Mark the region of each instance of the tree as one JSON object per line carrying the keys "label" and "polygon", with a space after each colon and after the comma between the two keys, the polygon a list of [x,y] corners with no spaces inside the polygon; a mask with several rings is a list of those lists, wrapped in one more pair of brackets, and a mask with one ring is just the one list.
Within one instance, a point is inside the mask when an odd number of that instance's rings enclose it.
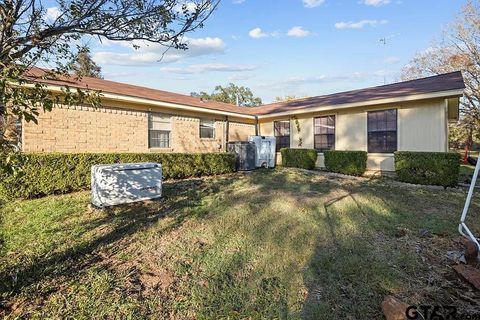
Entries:
{"label": "tree", "polygon": [[276,96],[273,102],[286,102],[298,99],[295,95],[287,95],[283,96]]}
{"label": "tree", "polygon": [[207,100],[222,102],[244,107],[251,107],[258,106],[262,104],[262,100],[258,97],[254,97],[254,95],[250,88],[242,86],[238,86],[232,83],[225,87],[223,87],[220,85],[216,86],[214,91],[210,94],[203,92],[192,92],[190,96],[198,97]]}
{"label": "tree", "polygon": [[87,47],[84,47],[79,50],[71,66],[70,66],[74,74],[78,77],[85,77],[83,76],[98,78],[103,79],[101,72],[101,67],[94,62]]}
{"label": "tree", "polygon": [[[35,122],[40,110],[49,111],[56,103],[71,104],[87,103],[96,106],[100,103],[98,92],[63,87],[63,95],[55,94],[49,91],[41,81],[48,78],[68,77],[72,69],[72,62],[80,49],[79,41],[87,37],[96,37],[113,41],[132,41],[134,49],[139,47],[139,42],[156,43],[165,46],[166,51],[171,48],[183,50],[189,49],[182,37],[187,33],[199,28],[217,6],[220,0],[192,0],[188,2],[181,0],[151,0],[147,1],[129,0],[58,0],[50,2],[51,8],[45,8],[45,0],[3,0],[0,4],[0,105],[0,116],[3,124],[8,122],[8,116]],[[46,66],[50,69],[45,71],[29,86],[24,86],[29,80],[26,74],[32,66]],[[3,129],[0,133],[0,148],[7,145]]]}
{"label": "tree", "polygon": [[456,19],[441,43],[437,44],[425,51],[417,54],[402,71],[402,79],[405,80],[415,79],[421,77],[461,70],[463,74],[466,86],[465,93],[460,105],[461,117],[457,130],[449,137],[452,139],[458,139],[458,137],[464,137],[469,132],[467,140],[472,140],[472,132],[480,130],[480,25],[480,4],[476,1],[469,1],[464,7],[461,13]]}

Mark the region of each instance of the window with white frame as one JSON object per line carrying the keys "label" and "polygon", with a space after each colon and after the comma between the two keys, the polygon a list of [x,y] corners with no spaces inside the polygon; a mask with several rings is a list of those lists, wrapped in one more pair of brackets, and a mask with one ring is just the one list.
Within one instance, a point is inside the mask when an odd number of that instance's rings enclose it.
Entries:
{"label": "window with white frame", "polygon": [[170,148],[171,119],[171,117],[167,115],[160,114],[154,113],[149,113],[149,148]]}
{"label": "window with white frame", "polygon": [[215,137],[215,120],[209,119],[201,119],[200,122],[200,138],[205,139],[214,139]]}

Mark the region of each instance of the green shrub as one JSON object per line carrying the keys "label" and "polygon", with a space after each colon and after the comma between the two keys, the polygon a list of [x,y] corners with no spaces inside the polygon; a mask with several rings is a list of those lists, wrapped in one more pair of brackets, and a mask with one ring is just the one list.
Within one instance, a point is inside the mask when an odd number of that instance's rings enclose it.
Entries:
{"label": "green shrub", "polygon": [[311,170],[315,168],[316,163],[317,159],[317,151],[310,149],[299,149],[283,148],[280,150],[282,158],[282,165],[286,167],[293,167],[307,169]]}
{"label": "green shrub", "polygon": [[367,158],[367,152],[363,151],[324,151],[324,159],[326,170],[329,171],[349,175],[360,176],[364,174],[366,170]]}
{"label": "green shrub", "polygon": [[91,153],[77,154],[46,153],[44,154],[20,154],[16,155],[21,165],[21,170],[17,175],[4,172],[0,174],[0,199],[29,198],[88,189],[90,185],[91,166],[101,164],[140,162],[157,162],[162,164],[163,174],[164,179],[178,179],[235,172],[235,155],[228,153],[194,154],[166,153],[126,154],[95,154]]}
{"label": "green shrub", "polygon": [[458,153],[448,152],[413,152],[401,151],[399,152],[395,152],[395,168],[398,180],[409,183],[429,185],[440,185],[446,187],[452,187],[457,185],[460,165],[460,156]]}

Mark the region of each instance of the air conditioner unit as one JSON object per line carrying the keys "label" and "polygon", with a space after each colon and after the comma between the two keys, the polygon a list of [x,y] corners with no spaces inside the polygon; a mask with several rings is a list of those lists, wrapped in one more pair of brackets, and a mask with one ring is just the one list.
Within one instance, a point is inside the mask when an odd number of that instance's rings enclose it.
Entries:
{"label": "air conditioner unit", "polygon": [[255,142],[256,148],[256,156],[255,160],[256,164],[256,167],[262,167],[273,168],[275,167],[276,145],[276,138],[273,136],[250,136],[249,141]]}
{"label": "air conditioner unit", "polygon": [[254,170],[256,167],[256,161],[255,163],[256,155],[256,143],[249,141],[237,141],[233,142],[229,142],[227,147],[228,152],[233,152],[236,156],[236,169],[240,171],[245,171]]}
{"label": "air conditioner unit", "polygon": [[162,196],[162,168],[160,163],[129,163],[127,164],[99,165],[92,166],[91,171],[91,190],[92,194],[91,201],[93,206],[102,208],[115,205],[159,198]]}

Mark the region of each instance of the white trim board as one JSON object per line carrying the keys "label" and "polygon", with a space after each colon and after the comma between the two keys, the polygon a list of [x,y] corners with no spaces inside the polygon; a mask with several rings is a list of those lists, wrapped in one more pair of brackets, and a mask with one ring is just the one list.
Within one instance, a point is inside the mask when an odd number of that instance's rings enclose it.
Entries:
{"label": "white trim board", "polygon": [[[384,99],[370,100],[352,103],[348,103],[344,104],[313,107],[308,107],[300,109],[292,110],[261,115],[255,115],[239,112],[240,113],[212,109],[205,107],[200,107],[162,101],[119,94],[104,92],[100,93],[101,97],[113,100],[140,104],[154,106],[183,110],[212,114],[217,114],[253,120],[257,118],[260,120],[285,116],[289,116],[301,114],[327,111],[350,108],[387,104],[428,99],[454,97],[463,95],[464,89],[456,89],[431,93]],[[61,93],[64,86],[46,84],[47,89],[53,91]],[[20,85],[27,87],[33,87],[34,85],[29,83]],[[78,89],[95,91],[94,89],[82,88]]]}
{"label": "white trim board", "polygon": [[370,100],[359,102],[336,105],[303,108],[303,109],[285,111],[262,115],[258,115],[258,119],[264,119],[307,113],[319,112],[349,108],[370,106],[375,105],[388,104],[411,101],[429,99],[450,97],[459,96],[463,95],[464,89],[454,90],[444,91],[426,94],[413,95],[402,97],[384,99]]}

